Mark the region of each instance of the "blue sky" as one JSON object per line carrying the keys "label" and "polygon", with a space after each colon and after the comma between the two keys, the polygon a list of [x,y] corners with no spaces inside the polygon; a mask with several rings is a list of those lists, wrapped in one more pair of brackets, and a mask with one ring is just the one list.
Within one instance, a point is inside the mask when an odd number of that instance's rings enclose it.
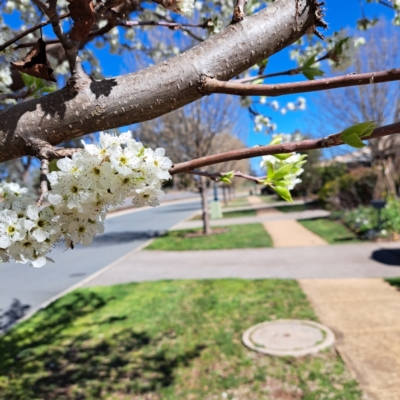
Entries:
{"label": "blue sky", "polygon": [[[357,19],[361,17],[360,0],[326,0],[326,12],[325,19],[329,25],[329,29],[323,33],[328,36],[334,32],[343,28],[354,31]],[[275,112],[270,107],[258,106],[257,110],[272,118],[273,122],[277,124],[279,132],[291,133],[297,129],[303,132],[314,133],[308,127],[310,119],[306,116],[315,109],[312,100],[316,98],[316,93],[302,95],[307,101],[307,111],[295,111],[289,112],[285,115]],[[125,56],[111,55],[106,47],[104,50],[96,50],[97,55],[105,76],[110,77],[125,73],[132,70],[132,59]],[[288,50],[284,50],[270,58],[267,72],[275,72],[291,68],[296,67],[296,63],[289,58]],[[258,144],[267,144],[270,140],[270,136],[268,135],[253,132],[253,124],[246,110],[242,110],[245,117],[246,143],[249,147]],[[388,8],[375,3],[368,4],[363,0],[364,8],[364,12],[367,17],[382,17],[388,21],[393,18],[393,12]],[[279,77],[268,80],[268,83],[281,83],[305,79],[298,75],[290,77],[290,76]],[[6,23],[13,28],[18,28],[19,24],[18,14],[12,15],[4,15]],[[290,101],[295,101],[300,95],[288,95],[276,98],[282,107]],[[50,27],[46,27],[43,33],[47,36],[53,36]],[[253,167],[257,169],[258,160],[252,160]],[[328,126],[326,131],[323,135],[334,132]],[[135,36],[142,37],[139,27]],[[169,29],[165,34],[174,34]],[[156,29],[166,29],[164,28],[153,28]],[[129,58],[130,62],[126,62]]]}

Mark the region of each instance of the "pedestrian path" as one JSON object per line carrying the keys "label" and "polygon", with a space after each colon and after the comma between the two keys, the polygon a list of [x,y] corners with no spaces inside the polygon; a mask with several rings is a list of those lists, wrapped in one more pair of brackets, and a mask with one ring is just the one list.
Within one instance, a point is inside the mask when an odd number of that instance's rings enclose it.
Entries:
{"label": "pedestrian path", "polygon": [[391,277],[400,276],[400,260],[399,243],[364,243],[360,244],[344,244],[328,246],[281,248],[269,248],[193,251],[143,251],[133,254],[87,283],[88,286],[107,285],[137,281],[145,281],[169,279],[205,279],[228,278],[263,279],[271,278],[306,279],[314,278],[326,279],[377,277]]}
{"label": "pedestrian path", "polygon": [[288,220],[266,221],[262,223],[265,229],[270,235],[272,239],[274,248],[278,248],[312,246],[323,246],[328,244],[324,239],[307,229],[302,225],[292,218]]}
{"label": "pedestrian path", "polygon": [[353,373],[360,384],[362,389],[371,400],[400,400],[400,292],[380,279],[308,279],[298,281],[312,304],[320,321],[335,331],[337,339],[336,347],[346,364]]}
{"label": "pedestrian path", "polygon": [[[289,213],[285,214],[276,209],[272,208],[269,210],[257,210],[257,216],[264,216],[267,212],[270,216],[271,210],[274,215],[286,215],[288,218],[279,218],[279,220],[266,221],[262,222],[265,229],[271,237],[275,248],[286,247],[319,246],[329,244],[319,236],[310,231],[296,221],[299,219],[315,218],[317,216],[325,216],[329,213],[310,213],[306,211],[302,213]],[[262,200],[256,196],[248,196],[248,202],[253,205],[258,205]]]}
{"label": "pedestrian path", "polygon": [[[313,218],[321,218],[329,216],[330,212],[323,210],[305,210],[307,211],[302,211],[290,213],[275,213],[269,214],[269,213],[258,216],[247,217],[229,218],[214,220],[210,220],[210,226],[225,226],[247,224],[257,223],[261,223],[265,221],[288,220],[306,219]],[[192,229],[201,228],[203,223],[201,220],[191,220],[187,221],[183,221],[176,225],[172,230]]]}

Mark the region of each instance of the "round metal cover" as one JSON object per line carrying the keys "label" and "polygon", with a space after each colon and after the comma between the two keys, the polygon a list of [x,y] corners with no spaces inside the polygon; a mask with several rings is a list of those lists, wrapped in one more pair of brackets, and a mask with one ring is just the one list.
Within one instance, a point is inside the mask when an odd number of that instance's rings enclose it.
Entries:
{"label": "round metal cover", "polygon": [[278,356],[292,356],[299,357],[316,353],[334,344],[335,338],[333,332],[327,327],[321,324],[311,321],[303,320],[277,320],[258,324],[251,327],[244,332],[242,339],[244,344],[251,349],[261,353]]}

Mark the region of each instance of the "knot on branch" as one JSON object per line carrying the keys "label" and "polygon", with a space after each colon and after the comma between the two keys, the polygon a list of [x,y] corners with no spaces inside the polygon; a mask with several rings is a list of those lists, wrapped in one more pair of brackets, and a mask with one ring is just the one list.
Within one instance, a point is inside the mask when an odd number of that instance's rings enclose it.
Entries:
{"label": "knot on branch", "polygon": [[318,0],[313,0],[313,5],[315,8],[315,13],[316,23],[314,27],[313,28],[312,33],[313,33],[322,40],[324,40],[324,35],[317,31],[316,27],[322,27],[320,28],[326,29],[328,28],[328,24],[323,20],[324,16],[325,16],[323,7],[325,4],[325,2],[318,2]]}
{"label": "knot on branch", "polygon": [[341,139],[340,134],[334,134],[329,136],[328,136],[320,140],[320,148],[327,148],[343,144],[343,142]]}
{"label": "knot on branch", "polygon": [[67,87],[75,93],[76,93],[82,90],[90,85],[92,81],[90,76],[85,72],[82,66],[81,59],[78,57],[76,57],[76,60],[72,74],[67,83]]}
{"label": "knot on branch", "polygon": [[245,18],[245,14],[243,9],[238,5],[234,8],[231,24],[233,24],[237,23],[241,21]]}
{"label": "knot on branch", "polygon": [[204,95],[208,95],[210,94],[207,90],[206,83],[211,79],[213,79],[213,77],[210,77],[204,74],[201,74],[198,83],[197,88],[200,93]]}
{"label": "knot on branch", "polygon": [[26,144],[27,150],[27,154],[34,156],[41,160],[45,160],[49,161],[66,157],[70,157],[76,152],[80,150],[79,148],[57,148],[45,141],[39,139],[35,139],[30,141]]}

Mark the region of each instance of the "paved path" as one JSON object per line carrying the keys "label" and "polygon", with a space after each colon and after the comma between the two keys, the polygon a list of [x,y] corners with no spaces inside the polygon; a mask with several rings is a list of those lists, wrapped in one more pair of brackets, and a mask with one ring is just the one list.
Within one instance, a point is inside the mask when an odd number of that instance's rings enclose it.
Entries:
{"label": "paved path", "polygon": [[126,259],[93,280],[87,283],[87,286],[104,285],[110,285],[135,281],[144,281],[168,279],[191,279],[236,278],[256,279],[263,278],[291,278],[295,279],[314,278],[336,278],[387,277],[400,276],[400,243],[368,243],[364,244],[355,244],[277,249],[270,248],[200,251],[169,252],[155,251],[141,251]]}
{"label": "paved path", "polygon": [[337,337],[336,347],[347,365],[354,373],[363,390],[371,400],[400,400],[400,292],[380,279],[357,279],[317,280],[300,280],[300,285],[310,300],[321,322],[333,329]]}
{"label": "paved path", "polygon": [[[242,224],[261,223],[265,221],[290,220],[306,219],[315,218],[327,217],[330,213],[324,210],[308,210],[304,211],[288,213],[275,213],[269,214],[269,213],[258,216],[248,217],[233,218],[229,218],[217,220],[211,220],[210,223],[211,226],[225,226]],[[193,221],[184,221],[175,226],[174,230],[202,228],[202,220],[195,220]]]}
{"label": "paved path", "polygon": [[319,236],[307,229],[295,220],[278,220],[274,221],[267,221],[262,223],[266,231],[270,234],[275,248],[297,247],[329,245],[326,241]]}

